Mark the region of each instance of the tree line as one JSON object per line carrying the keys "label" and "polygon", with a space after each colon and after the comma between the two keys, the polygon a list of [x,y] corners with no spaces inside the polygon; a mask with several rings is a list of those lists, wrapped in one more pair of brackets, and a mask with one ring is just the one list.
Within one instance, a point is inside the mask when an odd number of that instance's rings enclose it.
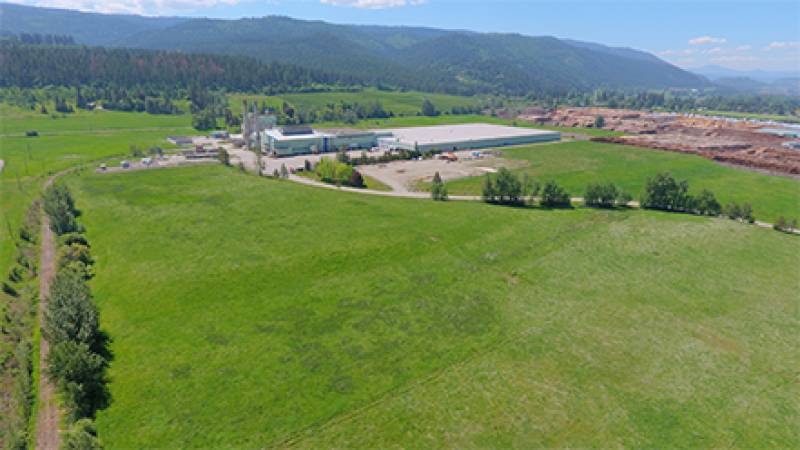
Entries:
{"label": "tree line", "polygon": [[676,112],[690,112],[703,109],[712,110],[785,115],[793,114],[797,116],[800,109],[800,97],[792,96],[753,94],[736,94],[724,95],[713,92],[681,92],[666,90],[625,91],[621,90],[599,89],[584,91],[574,89],[564,93],[555,93],[547,91],[530,92],[525,98],[529,102],[550,108],[561,106],[622,108],[639,110],[644,109],[655,109]]}
{"label": "tree line", "polygon": [[96,411],[107,406],[110,400],[107,384],[106,371],[111,355],[107,348],[108,337],[100,330],[98,309],[87,282],[93,277],[93,260],[90,250],[90,245],[77,219],[79,214],[70,191],[64,184],[56,183],[47,188],[43,197],[44,210],[50,220],[50,227],[58,237],[57,270],[49,288],[47,306],[44,312],[43,334],[51,345],[47,358],[47,374],[56,385],[67,412],[66,419],[71,428],[65,435],[64,448],[100,448],[93,423]]}
{"label": "tree line", "polygon": [[28,33],[21,33],[17,34],[9,33],[7,34],[0,35],[0,40],[30,45],[43,45],[58,46],[77,45],[74,37],[70,35],[52,34]]}
{"label": "tree line", "polygon": [[22,224],[15,234],[9,225],[8,235],[14,240],[15,246],[14,262],[5,280],[2,281],[2,292],[0,296],[0,359],[3,369],[0,373],[0,384],[8,389],[0,397],[0,439],[6,449],[24,449],[28,447],[30,437],[27,432],[34,404],[33,375],[33,347],[32,340],[36,317],[35,313],[38,300],[38,278],[37,247],[40,228],[40,202],[34,202],[27,212]]}
{"label": "tree line", "polygon": [[[644,209],[718,217],[723,217],[752,224],[756,221],[751,204],[732,201],[722,205],[711,190],[704,189],[695,195],[689,194],[689,183],[685,180],[678,180],[668,172],[664,172],[647,179],[642,193],[639,199],[639,206]],[[520,207],[538,205],[547,208],[572,208],[570,193],[556,182],[551,180],[542,184],[525,174],[518,176],[506,168],[499,168],[496,174],[485,174],[480,197],[484,202],[493,204]],[[608,209],[631,206],[634,199],[632,195],[613,183],[592,182],[587,185],[583,194],[583,204],[587,207]],[[447,200],[447,189],[437,171],[431,186],[431,197],[435,200]],[[775,230],[793,234],[798,228],[797,218],[790,220],[781,216],[773,226]]]}

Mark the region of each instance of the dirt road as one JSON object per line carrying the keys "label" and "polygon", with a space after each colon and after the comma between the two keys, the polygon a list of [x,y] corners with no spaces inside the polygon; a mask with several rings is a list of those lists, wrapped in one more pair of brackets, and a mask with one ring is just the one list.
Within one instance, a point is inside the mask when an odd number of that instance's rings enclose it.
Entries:
{"label": "dirt road", "polygon": [[[40,339],[40,374],[38,387],[39,407],[36,423],[36,449],[57,450],[60,446],[60,414],[56,397],[55,386],[45,374],[47,366],[46,360],[49,350],[49,345],[43,335]],[[46,308],[50,283],[55,273],[55,251],[54,238],[47,215],[43,213],[42,222],[41,247],[41,255],[39,275],[40,284],[39,289],[39,311],[40,329],[44,328],[44,312]],[[48,179],[45,186],[49,186],[58,174]]]}

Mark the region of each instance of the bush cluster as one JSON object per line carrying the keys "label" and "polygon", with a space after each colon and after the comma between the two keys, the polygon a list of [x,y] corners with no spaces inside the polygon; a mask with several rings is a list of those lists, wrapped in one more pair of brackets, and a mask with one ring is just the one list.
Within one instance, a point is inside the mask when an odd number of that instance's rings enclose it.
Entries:
{"label": "bush cluster", "polygon": [[541,190],[540,206],[550,208],[570,207],[570,195],[564,188],[553,181],[548,181],[542,186],[536,181],[525,175],[519,178],[506,168],[500,168],[496,174],[486,174],[483,184],[481,198],[488,203],[513,206],[536,205],[537,197]]}
{"label": "bush cluster", "polygon": [[362,174],[344,161],[341,156],[337,156],[337,159],[327,158],[322,158],[315,166],[314,171],[319,178],[324,182],[341,186],[348,186],[360,188],[366,187]]}
{"label": "bush cluster", "polygon": [[739,204],[733,201],[723,208],[711,191],[704,189],[696,196],[688,195],[688,182],[684,180],[679,182],[670,173],[661,173],[647,181],[640,205],[644,208],[711,216],[723,215],[733,220],[739,220],[749,223],[756,222],[752,210],[752,206],[748,203]]}
{"label": "bush cluster", "polygon": [[743,221],[749,223],[755,223],[755,218],[752,213],[752,206],[748,203],[739,204],[735,202],[730,202],[723,208],[722,213],[729,218],[733,220],[738,220]]}
{"label": "bush cluster", "polygon": [[584,196],[584,204],[589,207],[606,208],[612,208],[616,206],[625,206],[632,200],[632,196],[618,187],[613,183],[599,184],[601,183],[590,183],[587,187]]}
{"label": "bush cluster", "polygon": [[40,219],[41,204],[35,201],[28,211],[17,233],[11,233],[11,238],[15,240],[16,251],[14,264],[2,284],[4,294],[0,294],[0,355],[3,369],[0,373],[0,383],[9,389],[0,397],[0,438],[5,448],[20,449],[28,447],[27,425],[30,419],[33,404],[32,359],[32,338],[35,321],[35,313],[38,296],[37,271],[38,271],[36,247],[41,226]]}
{"label": "bush cluster", "polygon": [[58,250],[57,271],[49,289],[47,306],[44,312],[43,334],[50,344],[50,351],[47,357],[47,374],[55,383],[66,407],[68,421],[74,424],[67,436],[67,442],[95,443],[85,448],[96,448],[99,444],[94,436],[91,422],[97,410],[107,406],[109,398],[106,382],[106,370],[110,356],[107,347],[107,338],[100,330],[98,310],[87,283],[93,274],[92,266],[94,262],[90,252],[90,243],[75,220],[79,215],[70,192],[64,185],[54,185],[45,192],[46,211],[51,221],[51,226],[58,235]]}
{"label": "bush cluster", "polygon": [[448,196],[448,192],[438,171],[437,171],[434,176],[432,180],[431,193],[431,198],[436,201],[447,201],[449,197]]}
{"label": "bush cluster", "polygon": [[797,219],[788,220],[781,215],[773,226],[774,230],[789,233],[794,233],[798,228],[798,223]]}
{"label": "bush cluster", "polygon": [[354,166],[376,164],[382,164],[394,161],[411,160],[420,158],[429,159],[441,153],[439,150],[432,150],[423,152],[418,150],[399,150],[395,151],[387,152],[377,156],[371,156],[366,152],[362,152],[360,156],[352,158],[348,158],[348,163]]}
{"label": "bush cluster", "polygon": [[641,200],[641,208],[678,212],[683,212],[704,215],[716,216],[720,214],[722,208],[710,190],[704,190],[696,197],[688,194],[689,185],[687,180],[678,181],[670,174],[665,172],[647,180]]}
{"label": "bush cluster", "polygon": [[43,198],[44,210],[50,219],[50,226],[53,231],[60,235],[65,233],[78,232],[83,231],[77,221],[79,213],[75,208],[73,199],[67,187],[60,183],[55,183],[48,187],[45,192]]}

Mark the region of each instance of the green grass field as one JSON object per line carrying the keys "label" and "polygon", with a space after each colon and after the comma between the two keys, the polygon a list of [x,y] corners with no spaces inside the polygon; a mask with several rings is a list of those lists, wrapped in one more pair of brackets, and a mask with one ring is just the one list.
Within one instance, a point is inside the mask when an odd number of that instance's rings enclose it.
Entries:
{"label": "green grass field", "polygon": [[92,242],[97,275],[92,284],[115,357],[110,370],[112,405],[98,415],[99,433],[107,448],[272,447],[380,448],[475,447],[796,447],[798,442],[797,347],[800,239],[727,220],[642,211],[528,210],[469,203],[371,197],[253,177],[219,166],[112,174],[84,172],[68,176]]}
{"label": "green grass field", "polygon": [[[0,159],[4,160],[5,166],[0,175],[0,246],[0,270],[6,271],[10,264],[13,253],[13,242],[8,238],[9,228],[16,232],[24,213],[34,198],[38,196],[45,178],[50,174],[79,164],[113,155],[127,154],[131,144],[143,147],[157,144],[167,149],[171,145],[163,139],[168,135],[192,133],[189,115],[168,116],[108,111],[81,111],[56,118],[0,104]],[[40,137],[24,137],[27,130],[36,130]]]}
{"label": "green grass field", "polygon": [[[575,196],[581,196],[589,182],[614,182],[636,197],[641,193],[647,178],[663,171],[671,172],[675,177],[689,181],[691,191],[696,193],[705,188],[712,190],[723,205],[727,201],[750,202],[753,206],[755,215],[759,220],[773,221],[781,216],[800,219],[800,181],[722,166],[698,156],[612,144],[580,141],[551,144],[542,144],[502,149],[503,157],[523,162],[525,167],[513,170],[518,173],[527,173],[541,182],[553,179],[563,185]],[[446,184],[451,195],[480,195],[482,180],[481,176],[454,180]]]}
{"label": "green grass field", "polygon": [[[365,187],[367,189],[387,192],[392,190],[391,187],[372,177],[361,174],[364,181]],[[322,182],[319,176],[316,175],[316,173],[303,171],[296,174],[316,181]]]}
{"label": "green grass field", "polygon": [[383,91],[372,88],[368,88],[357,92],[328,92],[285,94],[273,96],[233,94],[228,97],[232,112],[241,114],[243,99],[253,100],[258,99],[259,103],[266,101],[269,106],[276,108],[281,107],[284,101],[301,109],[320,109],[328,104],[349,103],[359,103],[364,104],[376,101],[380,102],[386,111],[390,111],[397,115],[414,115],[420,112],[423,102],[427,98],[441,111],[449,111],[456,106],[470,106],[479,102],[479,98],[473,97],[466,97],[410,91],[406,92]]}

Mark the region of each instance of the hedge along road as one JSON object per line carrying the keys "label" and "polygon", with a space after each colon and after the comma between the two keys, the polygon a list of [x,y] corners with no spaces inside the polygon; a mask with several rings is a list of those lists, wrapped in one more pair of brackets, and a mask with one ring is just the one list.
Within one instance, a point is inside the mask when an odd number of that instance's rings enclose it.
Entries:
{"label": "hedge along road", "polygon": [[[289,175],[289,180],[303,184],[316,187],[351,192],[368,195],[422,199],[431,199],[430,193],[425,192],[403,191],[380,191],[332,185],[307,178],[294,175]],[[480,196],[448,196],[448,200],[463,201],[484,201]],[[760,221],[754,221],[753,224],[759,227],[766,228],[773,228],[774,224]],[[627,207],[638,208],[640,207],[639,201],[632,201],[626,204]],[[571,197],[571,202],[576,203],[581,203],[585,200],[581,197]],[[800,234],[800,229],[793,229],[789,231],[794,234]]]}
{"label": "hedge along road", "polygon": [[[46,310],[50,285],[55,273],[55,247],[53,233],[50,227],[49,216],[42,210],[41,250],[39,283],[39,301],[38,310],[40,334],[39,357],[38,410],[36,421],[35,438],[35,449],[60,449],[60,419],[61,413],[57,401],[55,386],[46,373],[47,369],[47,358],[49,351],[49,344],[43,334],[44,324],[44,314]],[[57,178],[75,169],[71,168],[53,175],[47,179],[44,185],[44,190],[52,185]]]}

